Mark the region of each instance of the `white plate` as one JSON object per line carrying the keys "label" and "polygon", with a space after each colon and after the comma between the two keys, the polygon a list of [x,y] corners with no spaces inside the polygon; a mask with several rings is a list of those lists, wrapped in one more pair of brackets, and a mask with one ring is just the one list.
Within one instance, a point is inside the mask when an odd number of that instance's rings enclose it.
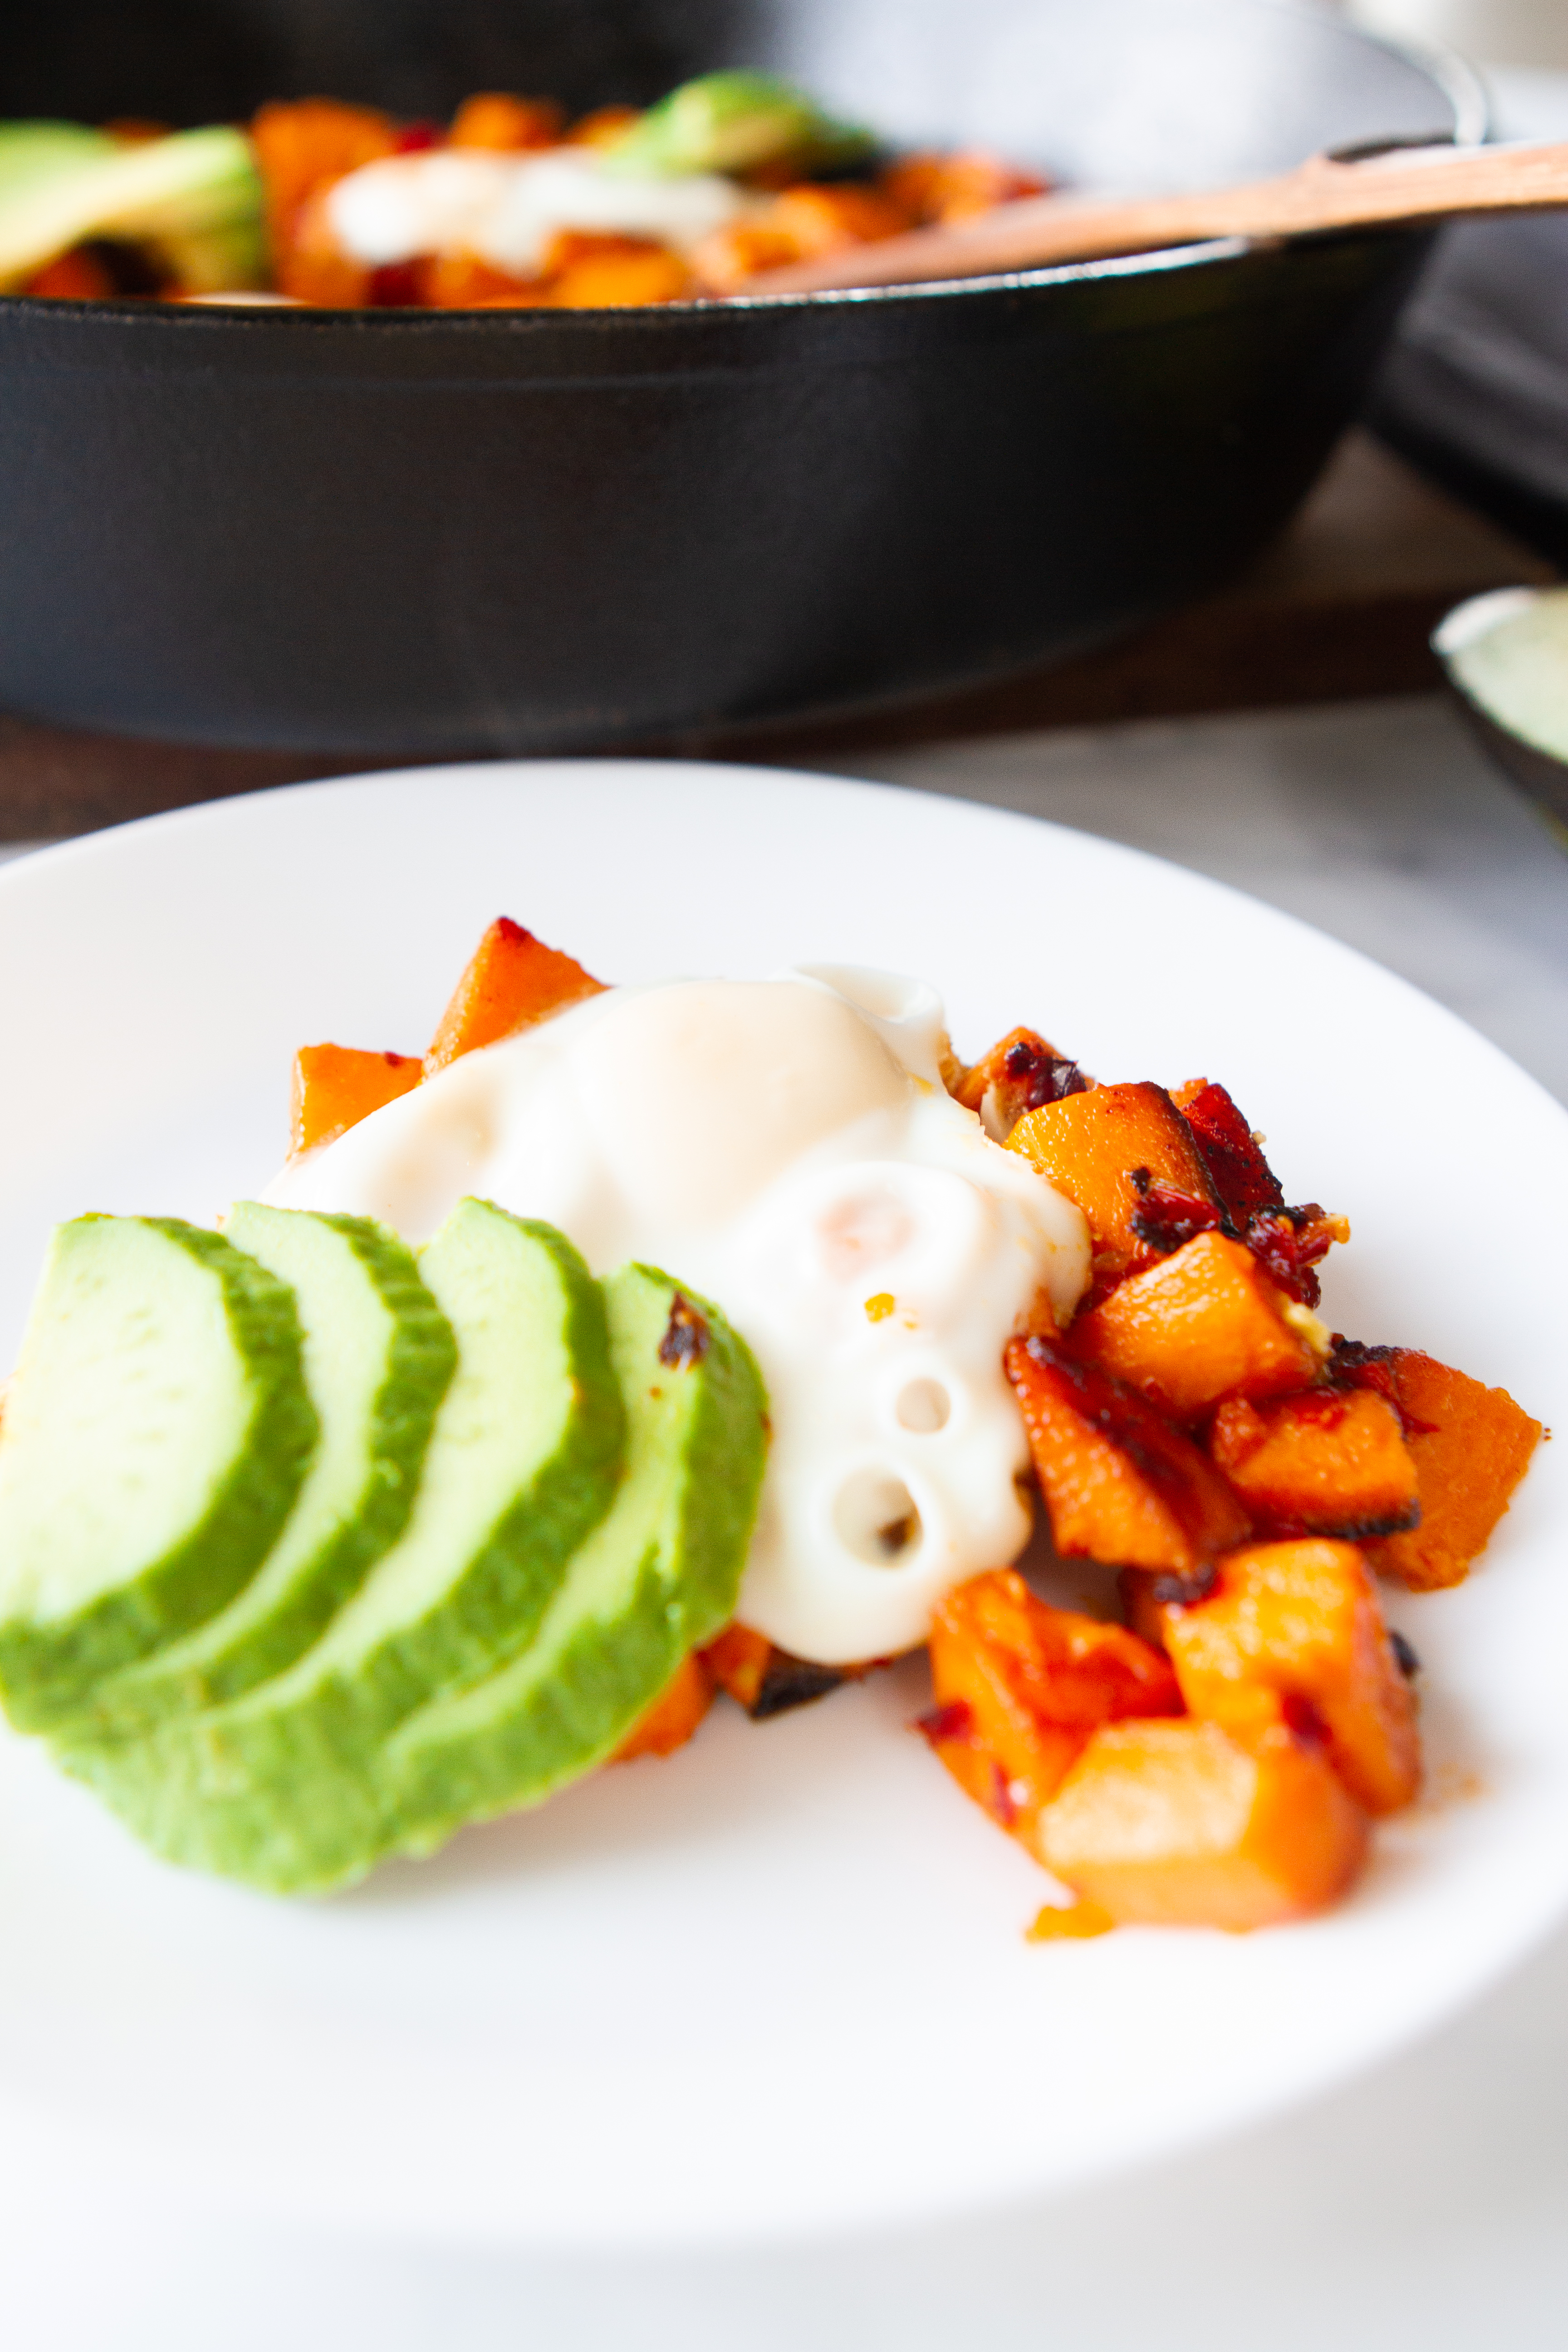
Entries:
{"label": "white plate", "polygon": [[[916,1665],[763,1727],[722,1706],[679,1757],[617,1770],[334,1901],[287,1906],[157,1865],[24,1741],[0,1738],[0,2163],[96,2165],[321,2221],[546,2246],[708,2243],[856,2229],[1045,2190],[1189,2145],[1318,2090],[1407,2041],[1473,1995],[1539,1936],[1568,1899],[1565,1509],[1560,1449],[1547,1448],[1471,1583],[1394,1611],[1426,1658],[1433,1798],[1378,1834],[1376,1864],[1352,1902],[1321,1922],[1251,1937],[1131,1930],[1084,1946],[1026,1945],[1039,1874],[968,1805],[905,1727],[923,1697]],[[1422,1345],[1568,1425],[1568,1262],[1554,1228],[1568,1190],[1568,1117],[1495,1050],[1402,982],[1281,915],[1165,864],[1034,821],[885,788],[702,766],[588,761],[457,769],[294,790],[153,820],[33,857],[0,877],[0,995],[7,1147],[0,1183],[0,1360],[9,1360],[48,1223],[89,1208],[211,1214],[263,1181],[281,1156],[290,1053],[306,1039],[418,1049],[483,924],[505,909],[612,980],[845,959],[919,971],[945,991],[961,1051],[1028,1021],[1104,1077],[1222,1078],[1267,1135],[1289,1192],[1350,1213],[1357,1238],[1328,1276],[1326,1313],[1352,1335]]]}

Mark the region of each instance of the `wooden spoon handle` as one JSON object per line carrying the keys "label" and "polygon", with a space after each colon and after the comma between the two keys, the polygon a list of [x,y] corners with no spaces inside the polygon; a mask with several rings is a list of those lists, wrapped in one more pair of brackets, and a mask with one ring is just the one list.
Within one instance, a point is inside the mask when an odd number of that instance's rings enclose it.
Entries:
{"label": "wooden spoon handle", "polygon": [[917,230],[759,273],[736,290],[743,296],[912,283],[1017,271],[1058,263],[1127,255],[1232,236],[1259,239],[1298,236],[1338,229],[1433,221],[1459,215],[1568,207],[1568,143],[1512,143],[1487,147],[1405,149],[1346,163],[1321,156],[1275,180],[1163,197],[1108,200],[1073,195],[1034,197],[1008,203],[962,225]]}

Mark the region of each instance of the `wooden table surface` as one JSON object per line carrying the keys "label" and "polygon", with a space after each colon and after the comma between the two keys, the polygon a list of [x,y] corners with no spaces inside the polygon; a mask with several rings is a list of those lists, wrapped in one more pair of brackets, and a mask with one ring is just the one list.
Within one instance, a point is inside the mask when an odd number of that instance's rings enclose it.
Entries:
{"label": "wooden table surface", "polygon": [[[1442,614],[1467,595],[1495,586],[1552,578],[1551,568],[1523,546],[1426,482],[1363,433],[1350,434],[1300,518],[1260,562],[1233,585],[1093,656],[972,691],[852,720],[670,740],[645,747],[658,751],[780,763],[1047,728],[1358,699],[1436,687],[1439,678],[1426,639]],[[55,838],[163,810],[293,781],[399,763],[384,760],[174,745],[72,730],[0,712],[0,840]]]}

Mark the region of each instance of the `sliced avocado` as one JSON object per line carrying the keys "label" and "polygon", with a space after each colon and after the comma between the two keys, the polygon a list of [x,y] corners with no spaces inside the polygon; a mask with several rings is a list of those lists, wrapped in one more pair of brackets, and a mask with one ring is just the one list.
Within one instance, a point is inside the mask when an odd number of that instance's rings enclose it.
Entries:
{"label": "sliced avocado", "polygon": [[89,148],[103,136],[66,124],[0,125],[0,291],[22,284],[47,263],[85,238],[105,237],[167,246],[171,264],[203,279],[192,290],[214,290],[214,271],[237,290],[263,282],[262,185],[248,138],[236,128],[215,126],[130,144],[109,140]]}
{"label": "sliced avocado", "polygon": [[319,1428],[303,1372],[301,1333],[290,1289],[224,1237],[174,1220],[86,1216],[57,1229],[9,1396],[0,1460],[0,1696],[20,1728],[45,1729],[80,1710],[102,1677],[154,1654],[213,1617],[241,1591],[279,1537],[306,1475]]}
{"label": "sliced avocado", "polygon": [[734,173],[785,160],[801,170],[841,168],[871,153],[874,143],[868,132],[827,118],[805,93],[778,77],[736,69],[714,72],[681,84],[601,151],[606,170],[671,176],[710,173]]}
{"label": "sliced avocado", "polygon": [[284,1671],[307,1649],[406,1526],[437,1411],[457,1366],[453,1332],[401,1240],[371,1221],[241,1202],[226,1221],[226,1238],[291,1286],[303,1328],[305,1376],[321,1421],[321,1439],[309,1475],[279,1540],[250,1582],[216,1617],[149,1662],[103,1683],[79,1731],[113,1736],[178,1709],[216,1706]]}
{"label": "sliced avocado", "polygon": [[610,1507],[620,1474],[626,1416],[611,1360],[603,1297],[576,1251],[560,1233],[471,1199],[461,1202],[420,1256],[420,1273],[457,1335],[458,1367],[437,1415],[410,1523],[315,1644],[285,1673],[223,1707],[172,1718],[139,1738],[73,1749],[62,1759],[163,1855],[280,1891],[317,1888],[361,1874],[384,1847],[378,1743],[416,1706],[489,1673],[529,1643],[581,1542]]}
{"label": "sliced avocado", "polygon": [[1447,614],[1432,641],[1454,684],[1489,721],[1554,760],[1568,761],[1568,587],[1501,589],[1476,597]]}
{"label": "sliced avocado", "polygon": [[766,1449],[766,1393],[750,1349],[710,1306],[684,1296],[664,1274],[633,1265],[606,1284],[612,1347],[627,1408],[627,1469],[616,1506],[579,1550],[526,1653],[476,1686],[417,1710],[389,1738],[380,1768],[387,1796],[387,1849],[426,1852],[465,1823],[534,1803],[608,1756],[658,1696],[689,1649],[710,1638],[732,1615],[760,1495]]}

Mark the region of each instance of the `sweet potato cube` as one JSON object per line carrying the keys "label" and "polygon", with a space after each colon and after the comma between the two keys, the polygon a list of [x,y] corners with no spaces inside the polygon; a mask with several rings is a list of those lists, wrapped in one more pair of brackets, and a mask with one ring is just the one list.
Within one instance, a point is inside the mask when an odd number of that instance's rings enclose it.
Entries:
{"label": "sweet potato cube", "polygon": [[1412,1527],[1418,1515],[1416,1467],[1394,1409],[1384,1398],[1366,1390],[1327,1389],[1286,1398],[1260,1408],[1240,1396],[1220,1403],[1208,1434],[1211,1455],[1258,1521],[1354,1540]]}
{"label": "sweet potato cube", "polygon": [[1056,1048],[1036,1032],[1020,1026],[1005,1034],[973,1065],[964,1070],[952,1090],[962,1105],[978,1114],[988,1134],[998,1142],[1005,1139],[1019,1118],[1034,1108],[1086,1090],[1087,1082],[1077,1063],[1058,1054]]}
{"label": "sweet potato cube", "polygon": [[1006,1368],[1024,1414],[1031,1451],[1058,1553],[1108,1562],[1188,1576],[1215,1553],[1239,1541],[1250,1525],[1244,1508],[1204,1454],[1141,1396],[1101,1367],[1081,1361],[1047,1337],[1015,1339],[1006,1349]]}
{"label": "sweet potato cube", "polygon": [[1039,1852],[1047,1867],[1082,1898],[1100,1906],[1119,1923],[1206,1926],[1239,1933],[1310,1915],[1331,1905],[1352,1883],[1365,1858],[1365,1819],[1320,1751],[1279,1727],[1256,1748],[1241,1748],[1213,1722],[1188,1720],[1123,1721],[1095,1731],[1039,1823]]}
{"label": "sweet potato cube", "polygon": [[1164,1089],[1149,1082],[1096,1087],[1026,1112],[1006,1138],[1007,1147],[1027,1157],[1053,1186],[1080,1207],[1090,1227],[1097,1273],[1114,1276],[1159,1255],[1138,1230],[1145,1189],[1151,1178],[1219,1212],[1219,1202],[1192,1134]]}
{"label": "sweet potato cube", "polygon": [[411,1090],[424,1076],[420,1057],[358,1050],[327,1044],[299,1048],[293,1066],[290,1094],[290,1156],[331,1141],[378,1108]]}
{"label": "sweet potato cube", "polygon": [[1418,1351],[1399,1349],[1391,1353],[1396,1397],[1406,1422],[1406,1444],[1415,1461],[1421,1517],[1418,1527],[1369,1544],[1366,1558],[1374,1569],[1415,1590],[1436,1589],[1461,1581],[1500,1519],[1542,1435],[1542,1424],[1527,1414],[1503,1389],[1491,1389]]}
{"label": "sweet potato cube", "polygon": [[1302,1703],[1321,1729],[1328,1759],[1358,1804],[1370,1813],[1393,1812],[1411,1801],[1420,1785],[1421,1758],[1413,1692],[1395,1658],[1370,1575],[1352,1545],[1306,1539],[1246,1547],[1221,1559],[1214,1589],[1206,1599],[1166,1611],[1165,1644],[1191,1714],[1218,1724],[1243,1744],[1255,1740]]}
{"label": "sweet potato cube", "polygon": [[686,1657],[668,1684],[609,1758],[609,1762],[627,1762],[645,1756],[666,1757],[689,1741],[694,1736],[712,1700],[714,1684],[700,1654],[693,1653]]}
{"label": "sweet potato cube", "polygon": [[1077,1319],[1070,1337],[1074,1352],[1107,1367],[1167,1412],[1187,1420],[1229,1392],[1265,1398],[1305,1387],[1320,1376],[1323,1359],[1312,1341],[1312,1322],[1272,1284],[1246,1246],[1216,1232],[1206,1232],[1121,1283],[1100,1305]]}
{"label": "sweet potato cube", "polygon": [[1129,1716],[1175,1714],[1183,1706],[1173,1674],[1163,1657],[1123,1628],[1047,1605],[1015,1571],[1000,1570],[976,1577],[948,1593],[934,1613],[929,1644],[935,1706],[921,1726],[936,1752],[967,1793],[1003,1826],[1031,1844],[1037,1818],[1096,1724]]}
{"label": "sweet potato cube", "polygon": [[574,959],[545,945],[508,918],[500,917],[487,929],[440,1021],[424,1064],[428,1076],[464,1054],[492,1044],[539,1023],[575,1003],[602,992],[604,984],[592,978]]}
{"label": "sweet potato cube", "polygon": [[863,1673],[863,1668],[835,1666],[801,1659],[773,1644],[768,1637],[737,1621],[730,1625],[699,1654],[715,1683],[755,1720],[765,1720],[820,1697]]}

